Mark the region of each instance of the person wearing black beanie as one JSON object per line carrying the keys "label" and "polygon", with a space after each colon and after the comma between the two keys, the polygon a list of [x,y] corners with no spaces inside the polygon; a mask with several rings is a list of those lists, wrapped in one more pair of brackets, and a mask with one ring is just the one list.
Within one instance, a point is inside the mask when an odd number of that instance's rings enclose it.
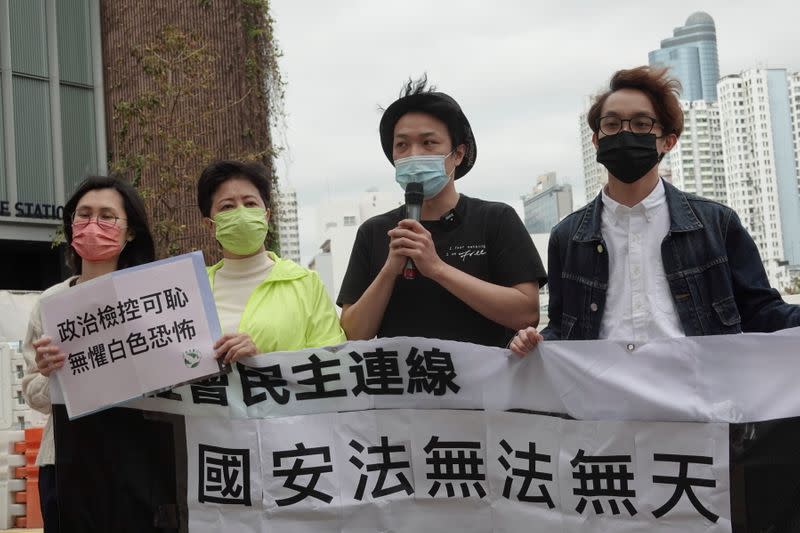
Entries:
{"label": "person wearing black beanie", "polygon": [[[530,237],[514,209],[505,204],[471,198],[457,192],[454,182],[470,172],[476,162],[477,146],[470,123],[458,103],[450,96],[427,86],[427,77],[406,82],[399,98],[384,110],[379,126],[379,136],[383,152],[395,168],[395,180],[404,190],[409,183],[421,183],[423,198],[420,221],[409,218],[402,207],[369,219],[359,229],[337,302],[342,308],[341,323],[349,339],[367,339],[375,337],[413,336],[465,341],[489,346],[506,346],[516,328],[538,325],[539,315],[538,290],[547,281],[544,268]],[[401,276],[408,259],[412,259],[418,273],[412,280]]]}

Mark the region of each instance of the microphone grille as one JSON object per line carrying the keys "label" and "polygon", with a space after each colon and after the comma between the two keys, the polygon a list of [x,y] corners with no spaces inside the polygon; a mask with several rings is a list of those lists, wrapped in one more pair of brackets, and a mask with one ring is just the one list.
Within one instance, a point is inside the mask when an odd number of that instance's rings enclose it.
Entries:
{"label": "microphone grille", "polygon": [[414,182],[406,184],[405,195],[406,204],[422,204],[423,200],[423,187],[422,183]]}

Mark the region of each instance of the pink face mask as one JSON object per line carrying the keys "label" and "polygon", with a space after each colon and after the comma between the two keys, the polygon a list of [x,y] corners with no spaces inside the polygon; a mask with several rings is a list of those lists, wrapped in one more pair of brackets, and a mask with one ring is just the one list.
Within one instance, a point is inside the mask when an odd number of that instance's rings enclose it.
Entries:
{"label": "pink face mask", "polygon": [[91,221],[84,225],[73,226],[73,233],[71,245],[82,259],[89,261],[103,261],[108,260],[118,255],[122,251],[122,246],[119,241],[121,229],[119,226],[107,227],[100,227],[96,221]]}

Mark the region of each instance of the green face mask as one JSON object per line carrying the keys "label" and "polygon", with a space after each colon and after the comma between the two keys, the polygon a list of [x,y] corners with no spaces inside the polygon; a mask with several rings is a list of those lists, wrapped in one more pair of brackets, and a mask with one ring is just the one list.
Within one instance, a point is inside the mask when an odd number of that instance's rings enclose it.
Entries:
{"label": "green face mask", "polygon": [[268,230],[268,224],[266,218],[266,210],[262,208],[249,208],[242,206],[237,208],[220,212],[213,217],[216,227],[216,238],[225,250],[237,255],[249,255],[254,253],[264,244]]}

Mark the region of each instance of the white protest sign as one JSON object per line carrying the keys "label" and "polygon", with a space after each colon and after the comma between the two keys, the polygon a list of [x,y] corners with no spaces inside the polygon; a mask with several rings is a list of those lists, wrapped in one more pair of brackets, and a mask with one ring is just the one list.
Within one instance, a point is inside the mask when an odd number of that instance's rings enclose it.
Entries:
{"label": "white protest sign", "polygon": [[213,343],[220,335],[220,328],[201,252],[188,254],[112,273],[78,285],[41,301],[44,330],[67,356],[64,367],[55,373],[70,417],[84,415],[157,390],[216,374],[220,369],[218,361],[214,358]]}

